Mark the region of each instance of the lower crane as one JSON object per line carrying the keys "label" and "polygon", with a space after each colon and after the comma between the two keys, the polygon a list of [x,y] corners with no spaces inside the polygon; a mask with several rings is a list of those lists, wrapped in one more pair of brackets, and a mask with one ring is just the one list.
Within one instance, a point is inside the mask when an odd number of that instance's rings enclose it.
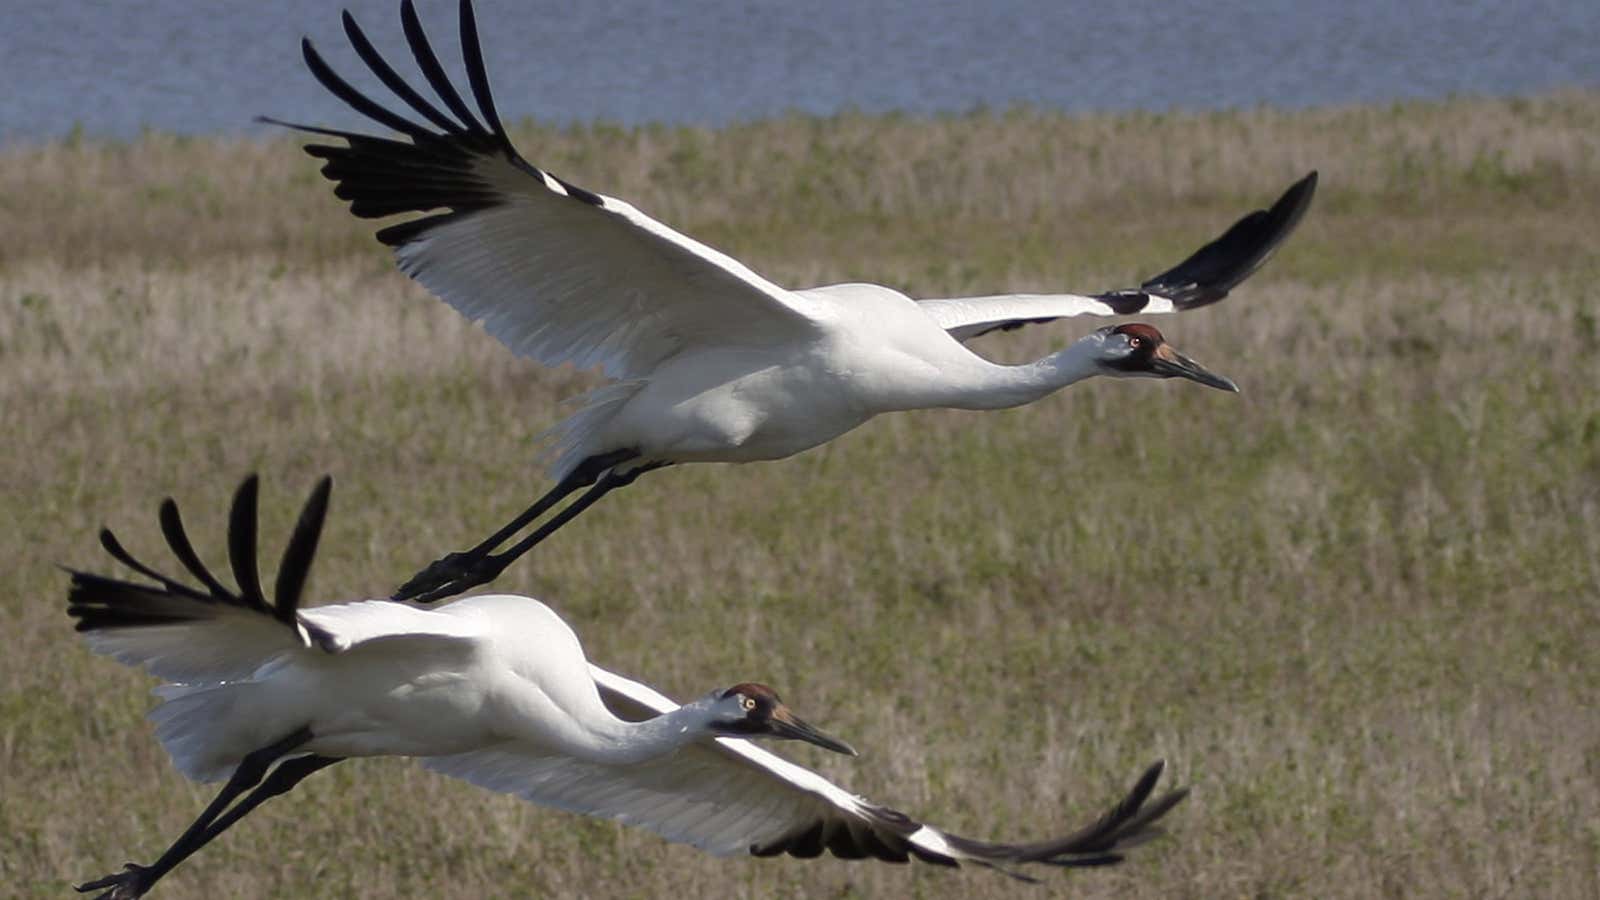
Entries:
{"label": "lower crane", "polygon": [[182,775],[200,782],[225,782],[216,798],[159,858],[78,886],[107,900],[140,897],[168,872],[267,800],[290,790],[307,776],[351,756],[414,756],[435,771],[543,805],[624,822],[716,854],[820,856],[983,865],[1026,879],[1025,865],[1090,866],[1117,863],[1127,849],[1160,833],[1155,823],[1188,793],[1181,789],[1150,800],[1164,764],[1149,766],[1126,797],[1095,822],[1067,836],[1021,844],[985,842],[952,835],[849,793],[815,773],[756,746],[752,739],[793,739],[854,756],[852,747],[800,720],[768,686],[749,682],[718,689],[679,707],[647,686],[590,665],[572,629],[545,604],[523,595],[477,595],[429,610],[376,599],[301,609],[300,601],[328,508],[331,478],[317,484],[299,518],[277,572],[273,601],[263,591],[256,557],[258,481],[252,476],[235,492],[228,529],[229,560],[237,588],[229,588],[199,560],[172,499],[160,506],[160,523],[171,550],[199,587],[164,575],[133,557],[107,529],[100,538],[107,552],[154,583],[140,583],[73,570],[68,609],[93,650],[167,680],[152,716],[158,737]]}

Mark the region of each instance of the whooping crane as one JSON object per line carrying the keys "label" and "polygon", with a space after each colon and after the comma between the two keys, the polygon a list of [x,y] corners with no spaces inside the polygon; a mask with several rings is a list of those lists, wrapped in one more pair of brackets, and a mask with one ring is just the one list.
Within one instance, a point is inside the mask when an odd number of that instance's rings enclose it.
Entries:
{"label": "whooping crane", "polygon": [[[431,127],[399,115],[351,87],[303,40],[304,61],[323,86],[363,115],[404,135],[395,139],[266,119],[292,128],[345,140],[346,146],[306,145],[358,218],[430,213],[378,230],[377,239],[393,248],[400,268],[515,352],[546,365],[598,366],[613,382],[592,392],[578,411],[546,433],[553,489],[478,546],[437,560],[403,585],[393,599],[432,601],[491,580],[518,557],[603,496],[648,470],[683,462],[743,462],[783,458],[826,442],[881,413],[925,408],[996,409],[1028,404],[1089,376],[1184,378],[1232,392],[1237,386],[1178,353],[1148,324],[1101,328],[1051,356],[1026,365],[995,365],[962,346],[975,335],[1068,316],[1174,312],[1215,303],[1264,263],[1295,227],[1313,199],[1315,171],[1294,185],[1268,210],[1253,211],[1181,263],[1137,287],[1091,295],[1014,295],[916,300],[885,286],[847,283],[791,292],[768,281],[741,263],[650,218],[624,201],[590,192],[528,163],[513,147],[494,107],[470,0],[460,4],[460,37],[468,82],[479,110],[476,117],[443,71],[410,0],[403,0],[400,18],[415,60],[448,114],[417,92],[382,58],[347,11],[342,19],[349,42],[374,75]],[[491,552],[583,487],[589,491],[499,555]]]}
{"label": "whooping crane", "polygon": [[228,588],[201,563],[170,498],[160,508],[161,527],[175,556],[202,587],[191,587],[138,561],[105,529],[100,541],[116,559],[155,582],[147,585],[73,570],[68,609],[93,650],[166,679],[153,719],[158,737],[183,775],[201,782],[227,781],[215,799],[159,859],[81,885],[106,900],[139,897],[166,873],[263,802],[347,756],[420,756],[426,767],[482,787],[572,812],[615,819],[718,854],[871,857],[895,862],[976,863],[1023,878],[1022,865],[1089,866],[1119,862],[1125,850],[1160,833],[1154,823],[1188,793],[1174,790],[1147,804],[1163,765],[1150,766],[1125,798],[1092,824],[1066,837],[1025,844],[990,843],[951,835],[849,793],[815,773],[751,744],[749,738],[793,739],[854,756],[855,750],[796,718],[769,687],[747,681],[679,706],[647,686],[588,664],[573,630],[546,605],[523,595],[476,595],[430,610],[374,599],[302,610],[299,603],[327,510],[331,479],[318,483],[299,518],[277,573],[274,603],[262,591],[256,553],[257,480],[252,476],[235,493],[228,528],[229,558],[238,589]]}

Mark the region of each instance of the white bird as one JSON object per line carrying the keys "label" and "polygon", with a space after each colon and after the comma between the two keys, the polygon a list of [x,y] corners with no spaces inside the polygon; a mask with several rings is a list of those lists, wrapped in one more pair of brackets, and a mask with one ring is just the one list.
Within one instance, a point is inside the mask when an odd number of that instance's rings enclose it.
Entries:
{"label": "white bird", "polygon": [[162,677],[162,703],[150,714],[158,737],[182,775],[200,782],[227,781],[217,797],[159,859],[80,885],[108,900],[139,897],[167,872],[263,802],[344,757],[393,755],[421,757],[425,767],[482,787],[571,812],[614,819],[717,854],[871,857],[895,862],[976,863],[1022,877],[1023,865],[1088,866],[1119,862],[1125,850],[1161,833],[1154,823],[1188,793],[1179,789],[1147,803],[1163,764],[1149,767],[1126,798],[1091,825],[1067,837],[1027,844],[989,843],[951,835],[850,794],[819,775],[754,746],[747,738],[793,738],[854,756],[854,749],[797,719],[770,688],[747,681],[679,706],[645,685],[588,664],[575,634],[547,605],[526,596],[480,594],[431,610],[375,599],[302,610],[299,602],[327,510],[331,480],[320,481],[301,514],[277,573],[274,603],[262,592],[256,554],[257,481],[252,475],[236,492],[229,521],[229,558],[238,589],[229,589],[200,562],[171,499],[161,505],[160,522],[172,552],[202,587],[191,587],[134,559],[107,529],[100,539],[111,555],[156,583],[142,584],[73,570],[68,609],[93,650]]}
{"label": "white bird", "polygon": [[[303,40],[303,58],[318,81],[355,110],[405,136],[395,139],[266,119],[280,125],[343,139],[346,146],[310,144],[306,148],[359,218],[431,213],[380,229],[377,238],[393,248],[400,268],[515,352],[549,366],[597,367],[613,381],[591,393],[578,411],[549,431],[546,455],[556,486],[505,527],[469,551],[446,555],[403,585],[394,599],[432,601],[493,579],[515,559],[604,495],[650,469],[685,462],[743,462],[783,458],[826,442],[881,413],[926,408],[994,409],[1024,405],[1089,376],[1184,378],[1232,392],[1238,387],[1174,351],[1148,324],[1101,328],[1055,354],[1026,365],[995,365],[962,346],[975,335],[1068,316],[1174,312],[1214,303],[1263,264],[1300,221],[1316,189],[1315,171],[1294,185],[1269,209],[1252,212],[1180,264],[1134,288],[1091,295],[1031,294],[916,300],[885,286],[855,283],[787,291],[732,258],[658,222],[623,201],[588,191],[528,163],[513,147],[494,107],[470,1],[460,2],[460,36],[467,77],[479,111],[475,116],[440,66],[410,0],[403,0],[402,22],[413,56],[447,113],[416,91],[381,57],[347,11],[342,20],[350,42],[374,75],[432,128],[391,111],[349,85]],[[588,492],[503,553],[490,553],[577,490]]]}

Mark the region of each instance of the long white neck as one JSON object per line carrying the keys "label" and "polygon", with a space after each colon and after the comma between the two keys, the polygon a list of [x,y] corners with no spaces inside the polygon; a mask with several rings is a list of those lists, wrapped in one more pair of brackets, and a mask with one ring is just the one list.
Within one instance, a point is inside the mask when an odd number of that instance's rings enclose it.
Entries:
{"label": "long white neck", "polygon": [[623,765],[641,762],[669,754],[688,744],[711,736],[710,724],[713,718],[710,700],[703,698],[684,705],[675,710],[642,722],[631,722],[614,717],[602,709],[604,716],[592,718],[584,723],[570,750],[594,762],[613,765]]}
{"label": "long white neck", "polygon": [[948,387],[949,394],[941,405],[961,409],[997,409],[1015,407],[1033,402],[1078,381],[1103,373],[1095,358],[1100,343],[1091,335],[1072,344],[1062,350],[1034,362],[1020,365],[985,364],[982,368]]}

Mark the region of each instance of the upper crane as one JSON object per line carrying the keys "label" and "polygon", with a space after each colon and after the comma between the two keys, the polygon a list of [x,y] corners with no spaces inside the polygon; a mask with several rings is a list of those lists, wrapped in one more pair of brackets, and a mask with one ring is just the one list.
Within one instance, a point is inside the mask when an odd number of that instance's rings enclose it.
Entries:
{"label": "upper crane", "polygon": [[[440,558],[404,584],[393,599],[432,601],[485,582],[598,499],[651,469],[683,462],[743,462],[783,458],[831,440],[880,413],[925,408],[997,409],[1027,404],[1090,376],[1182,378],[1232,392],[1238,387],[1179,353],[1147,323],[1098,328],[1061,351],[1024,365],[996,365],[963,346],[977,334],[1075,315],[1124,315],[1188,310],[1216,302],[1263,264],[1294,229],[1312,201],[1317,173],[1306,175],[1268,209],[1251,212],[1181,263],[1134,288],[1091,294],[1024,294],[917,300],[884,286],[854,283],[788,291],[729,256],[670,228],[620,200],[584,189],[528,162],[514,148],[495,110],[470,0],[460,4],[460,40],[476,114],[457,91],[436,57],[410,0],[403,0],[401,22],[415,60],[445,111],[418,92],[383,59],[347,11],[342,19],[349,41],[372,73],[426,123],[397,114],[349,85],[305,39],[303,57],[314,76],[343,102],[402,137],[378,137],[309,125],[266,120],[345,142],[306,146],[356,217],[427,213],[378,230],[377,239],[393,248],[400,268],[511,349],[544,364],[600,368],[613,382],[592,392],[578,411],[551,429],[548,453],[556,485],[507,525],[471,549]],[[493,552],[577,490],[589,490],[499,555]]]}

